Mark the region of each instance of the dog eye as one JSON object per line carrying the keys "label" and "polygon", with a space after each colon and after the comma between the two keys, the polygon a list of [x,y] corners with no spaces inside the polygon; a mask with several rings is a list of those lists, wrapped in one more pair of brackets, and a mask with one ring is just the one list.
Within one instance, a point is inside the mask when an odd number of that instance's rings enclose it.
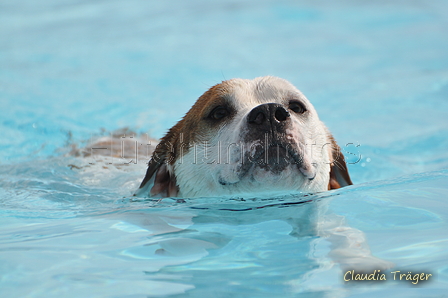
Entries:
{"label": "dog eye", "polygon": [[291,101],[289,104],[289,109],[296,113],[302,114],[303,113],[307,110],[306,109],[302,103],[297,101]]}
{"label": "dog eye", "polygon": [[209,118],[213,120],[220,120],[228,116],[229,114],[229,112],[227,108],[221,106],[217,106],[219,107],[214,108],[210,113],[208,117]]}

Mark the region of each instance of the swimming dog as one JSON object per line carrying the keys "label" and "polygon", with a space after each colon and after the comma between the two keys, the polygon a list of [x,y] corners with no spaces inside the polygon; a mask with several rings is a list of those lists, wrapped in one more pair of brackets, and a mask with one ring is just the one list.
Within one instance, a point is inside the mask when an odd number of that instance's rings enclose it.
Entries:
{"label": "swimming dog", "polygon": [[276,77],[266,76],[251,80],[241,79],[233,79],[225,81],[212,87],[201,96],[183,118],[169,130],[156,147],[148,164],[146,174],[136,194],[154,197],[189,197],[255,194],[262,192],[270,192],[274,193],[299,191],[306,192],[319,192],[331,189],[335,189],[352,184],[343,154],[330,132],[321,120],[312,104],[299,90],[286,80]]}

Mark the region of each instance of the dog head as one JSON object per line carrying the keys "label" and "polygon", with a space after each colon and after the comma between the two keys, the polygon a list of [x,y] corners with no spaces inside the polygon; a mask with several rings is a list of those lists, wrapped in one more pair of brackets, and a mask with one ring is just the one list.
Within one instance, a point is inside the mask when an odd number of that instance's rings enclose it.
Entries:
{"label": "dog head", "polygon": [[153,153],[145,176],[138,192],[163,197],[173,196],[186,197],[231,195],[238,194],[251,194],[263,192],[288,192],[293,191],[316,192],[337,188],[352,184],[344,159],[339,147],[324,124],[320,121],[314,107],[303,94],[287,81],[276,77],[263,77],[252,80],[234,79],[226,81],[212,87],[202,95],[184,117],[163,137]]}

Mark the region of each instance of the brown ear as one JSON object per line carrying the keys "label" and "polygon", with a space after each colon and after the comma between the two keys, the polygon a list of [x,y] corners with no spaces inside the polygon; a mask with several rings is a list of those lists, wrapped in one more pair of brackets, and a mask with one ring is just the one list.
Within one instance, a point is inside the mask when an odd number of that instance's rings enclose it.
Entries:
{"label": "brown ear", "polygon": [[[150,162],[146,175],[141,184],[139,189],[148,189],[152,184],[152,186],[148,194],[152,197],[173,197],[177,196],[178,192],[178,188],[176,182],[176,177],[169,172],[167,164],[164,162],[156,164],[152,159]],[[148,186],[145,185],[148,184]]]}
{"label": "brown ear", "polygon": [[330,168],[330,177],[329,182],[328,189],[336,189],[353,184],[350,177],[345,160],[340,148],[332,136],[330,136],[331,144],[330,154],[331,159]]}
{"label": "brown ear", "polygon": [[169,132],[161,141],[157,146],[148,165],[145,177],[135,195],[148,195],[152,197],[173,197],[177,196],[179,191],[174,173],[170,172],[169,165],[174,162],[175,154],[173,146],[170,141],[173,139],[173,134]]}

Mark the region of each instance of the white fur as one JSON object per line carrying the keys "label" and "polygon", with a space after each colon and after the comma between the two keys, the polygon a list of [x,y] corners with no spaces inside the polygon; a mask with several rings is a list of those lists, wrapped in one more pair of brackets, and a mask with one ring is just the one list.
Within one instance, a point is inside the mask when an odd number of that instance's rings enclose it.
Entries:
{"label": "white fur", "polygon": [[[262,191],[276,192],[295,191],[317,192],[327,190],[328,186],[330,167],[330,156],[325,144],[329,143],[326,127],[319,119],[315,109],[302,93],[286,80],[274,77],[261,77],[253,80],[235,79],[229,81],[232,87],[228,97],[236,108],[237,112],[231,122],[216,131],[205,132],[210,136],[207,143],[207,150],[203,144],[193,144],[197,148],[192,148],[183,156],[175,162],[172,170],[176,176],[180,197],[188,197],[226,195],[230,195],[238,193],[258,193]],[[302,151],[303,165],[300,169],[294,164],[287,166],[285,170],[276,175],[259,167],[254,167],[249,174],[252,179],[238,179],[238,170],[241,163],[241,154],[251,154],[251,144],[243,143],[243,138],[247,131],[246,117],[253,108],[263,103],[277,103],[287,106],[292,95],[306,104],[309,115],[305,118],[291,113],[292,125],[286,132],[288,140],[303,147]],[[227,181],[229,185],[220,185],[219,180]],[[204,158],[206,150],[208,158]]]}

